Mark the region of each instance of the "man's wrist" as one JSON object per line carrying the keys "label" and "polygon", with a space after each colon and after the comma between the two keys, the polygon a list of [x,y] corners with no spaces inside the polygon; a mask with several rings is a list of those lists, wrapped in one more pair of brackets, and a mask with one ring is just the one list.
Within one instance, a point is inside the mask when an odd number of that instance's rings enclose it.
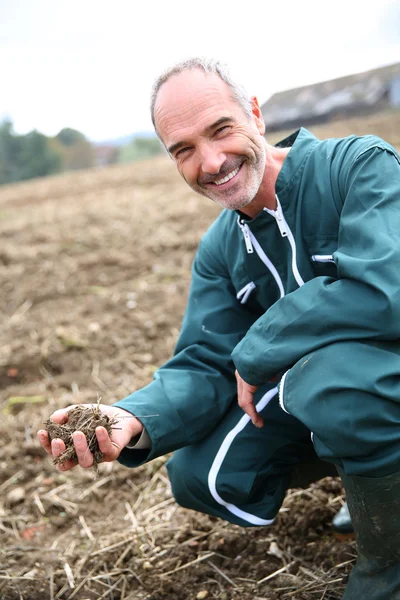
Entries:
{"label": "man's wrist", "polygon": [[130,442],[127,444],[126,448],[131,449],[139,450],[146,449],[150,449],[152,445],[151,440],[145,428],[143,428],[141,433],[137,434],[131,438]]}
{"label": "man's wrist", "polygon": [[[123,428],[129,437],[129,440],[140,437],[144,428],[142,422],[134,415],[128,411],[119,407],[118,408],[118,414],[114,416],[118,419],[118,417],[123,424]],[[130,440],[128,443],[130,444]]]}

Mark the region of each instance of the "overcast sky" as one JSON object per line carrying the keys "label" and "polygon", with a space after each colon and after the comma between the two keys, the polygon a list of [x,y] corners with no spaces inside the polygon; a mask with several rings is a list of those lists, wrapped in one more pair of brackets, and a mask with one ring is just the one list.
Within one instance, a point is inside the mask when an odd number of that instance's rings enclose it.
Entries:
{"label": "overcast sky", "polygon": [[400,61],[400,0],[284,0],[254,0],[247,2],[232,0],[93,0],[0,0],[0,61],[1,67],[0,118],[10,117],[18,134],[35,128],[47,135],[54,135],[64,126],[76,128],[93,140],[102,140],[152,128],[148,108],[151,83],[161,71],[175,62],[196,55],[219,58],[230,66],[234,75],[262,104],[275,92]]}

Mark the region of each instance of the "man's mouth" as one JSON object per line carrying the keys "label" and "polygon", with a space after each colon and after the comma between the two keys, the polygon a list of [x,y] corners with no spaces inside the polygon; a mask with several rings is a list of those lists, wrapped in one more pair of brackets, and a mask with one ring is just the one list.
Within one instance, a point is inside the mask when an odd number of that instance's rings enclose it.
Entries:
{"label": "man's mouth", "polygon": [[224,177],[214,181],[213,183],[218,186],[223,184],[227,182],[237,175],[241,167],[241,165],[238,165],[240,166],[236,168],[232,171],[226,175]]}

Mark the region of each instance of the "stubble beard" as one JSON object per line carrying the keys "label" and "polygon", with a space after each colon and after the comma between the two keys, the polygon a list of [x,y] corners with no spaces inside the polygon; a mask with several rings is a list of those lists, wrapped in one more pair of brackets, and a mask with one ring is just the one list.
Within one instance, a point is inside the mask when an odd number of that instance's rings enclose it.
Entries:
{"label": "stubble beard", "polygon": [[210,199],[222,207],[229,210],[239,210],[249,205],[254,199],[261,185],[264,173],[266,162],[266,150],[263,144],[255,157],[254,161],[245,160],[241,168],[245,168],[250,175],[248,183],[242,184],[244,188],[239,191],[233,187],[223,191],[214,193],[209,187],[205,188],[201,186],[193,186],[194,191]]}

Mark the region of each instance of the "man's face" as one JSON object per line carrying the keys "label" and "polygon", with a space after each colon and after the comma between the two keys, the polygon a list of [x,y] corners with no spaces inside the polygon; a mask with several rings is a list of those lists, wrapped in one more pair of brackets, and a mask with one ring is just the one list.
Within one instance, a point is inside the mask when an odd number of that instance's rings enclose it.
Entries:
{"label": "man's face", "polygon": [[171,77],[159,90],[155,107],[155,120],[158,131],[166,147],[175,161],[180,174],[194,191],[207,197],[224,207],[233,210],[244,208],[254,199],[260,187],[264,174],[266,159],[265,141],[263,137],[264,125],[257,102],[253,100],[253,116],[248,116],[240,105],[232,98],[230,88],[216,74],[206,74],[196,68]]}

